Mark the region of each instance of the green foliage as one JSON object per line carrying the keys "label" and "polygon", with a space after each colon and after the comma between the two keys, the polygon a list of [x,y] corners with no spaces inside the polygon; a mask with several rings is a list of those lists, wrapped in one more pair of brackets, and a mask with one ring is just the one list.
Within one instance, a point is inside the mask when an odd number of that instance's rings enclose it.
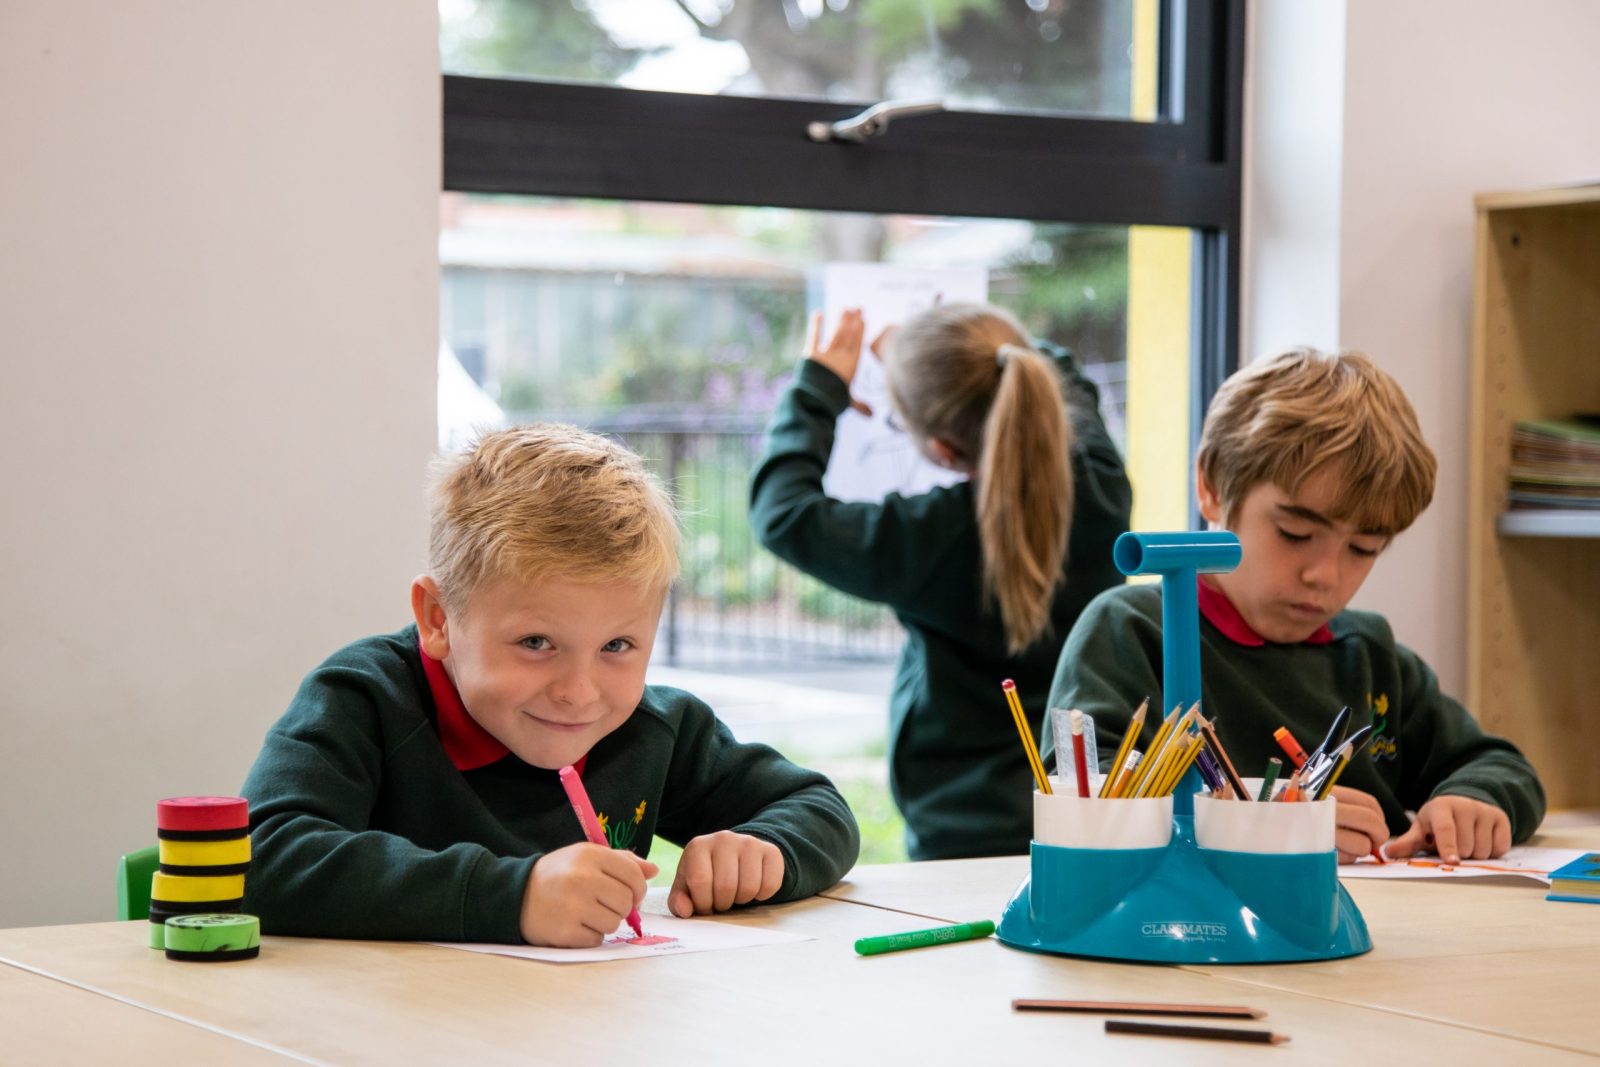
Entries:
{"label": "green foliage", "polygon": [[440,35],[441,62],[446,71],[482,75],[502,75],[611,82],[631,68],[643,52],[618,46],[590,15],[577,4],[560,0],[475,0],[462,16],[441,18]]}
{"label": "green foliage", "polygon": [[[856,818],[861,836],[860,864],[879,864],[905,862],[908,858],[905,847],[903,820],[894,806],[886,784],[880,776],[862,775],[843,777],[835,775],[834,781]],[[649,882],[653,886],[670,886],[683,849],[658,837],[653,840],[648,859],[660,867],[659,874]]]}

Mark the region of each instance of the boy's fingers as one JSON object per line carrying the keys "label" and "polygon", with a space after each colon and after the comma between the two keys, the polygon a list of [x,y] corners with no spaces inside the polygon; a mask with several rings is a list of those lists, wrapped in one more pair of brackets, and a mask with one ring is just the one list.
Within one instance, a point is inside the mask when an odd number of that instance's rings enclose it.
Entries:
{"label": "boy's fingers", "polygon": [[761,888],[754,899],[767,900],[779,891],[782,885],[784,869],[784,863],[782,854],[775,846],[762,850],[761,867]]}
{"label": "boy's fingers", "polygon": [[1460,854],[1457,842],[1457,827],[1453,816],[1446,812],[1442,817],[1435,820],[1432,827],[1434,842],[1434,849],[1439,858],[1448,863],[1459,863]]}
{"label": "boy's fingers", "polygon": [[711,878],[711,901],[713,909],[718,912],[725,911],[733,906],[739,885],[740,873],[739,850],[736,845],[724,844],[712,865]]}
{"label": "boy's fingers", "polygon": [[820,340],[822,324],[822,312],[814,312],[810,318],[804,344],[803,353],[808,357],[813,357],[817,354]]}
{"label": "boy's fingers", "polygon": [[756,899],[762,887],[762,858],[759,851],[753,850],[739,856],[737,886],[733,903],[744,904]]}
{"label": "boy's fingers", "polygon": [[852,397],[849,406],[864,416],[870,417],[874,410],[866,403]]}
{"label": "boy's fingers", "polygon": [[1492,834],[1493,848],[1490,858],[1502,856],[1508,852],[1511,846],[1511,837],[1509,819],[1504,812],[1497,812],[1497,816]]}
{"label": "boy's fingers", "polygon": [[1382,854],[1388,859],[1399,859],[1414,855],[1420,849],[1425,831],[1420,822],[1414,821],[1409,829],[1392,839],[1383,847]]}
{"label": "boy's fingers", "polygon": [[667,900],[669,911],[674,915],[680,918],[687,918],[693,915],[693,906],[692,901],[685,890],[676,883],[669,892]]}
{"label": "boy's fingers", "polygon": [[[643,878],[646,882],[660,873],[658,865],[635,854],[629,853],[636,861]],[[648,885],[637,887],[635,904],[640,903],[648,889]]]}
{"label": "boy's fingers", "polygon": [[712,869],[709,847],[698,841],[690,843],[680,858],[675,881],[675,891],[680,886],[690,901],[692,912],[704,914],[711,910],[711,893],[710,889]]}

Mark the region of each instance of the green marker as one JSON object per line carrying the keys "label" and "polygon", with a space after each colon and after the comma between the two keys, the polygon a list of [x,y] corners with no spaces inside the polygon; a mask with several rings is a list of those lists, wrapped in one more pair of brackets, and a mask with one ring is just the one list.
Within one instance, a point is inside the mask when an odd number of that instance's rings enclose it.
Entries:
{"label": "green marker", "polygon": [[904,933],[858,939],[855,943],[855,951],[860,955],[872,955],[939,944],[984,938],[993,934],[995,927],[992,921],[980,921]]}

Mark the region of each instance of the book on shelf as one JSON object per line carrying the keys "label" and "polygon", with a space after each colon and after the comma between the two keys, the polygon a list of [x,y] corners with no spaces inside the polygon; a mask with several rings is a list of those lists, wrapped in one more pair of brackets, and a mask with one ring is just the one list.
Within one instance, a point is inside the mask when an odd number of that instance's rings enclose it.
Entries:
{"label": "book on shelf", "polygon": [[1508,506],[1514,510],[1600,508],[1600,422],[1585,414],[1567,420],[1520,420],[1513,427]]}

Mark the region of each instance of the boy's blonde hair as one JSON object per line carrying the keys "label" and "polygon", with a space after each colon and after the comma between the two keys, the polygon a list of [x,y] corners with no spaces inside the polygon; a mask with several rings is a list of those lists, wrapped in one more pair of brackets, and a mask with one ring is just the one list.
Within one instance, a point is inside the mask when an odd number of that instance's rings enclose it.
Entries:
{"label": "boy's blonde hair", "polygon": [[1352,523],[1361,531],[1392,536],[1406,530],[1431,501],[1438,462],[1422,437],[1414,410],[1396,381],[1361,353],[1332,354],[1301,347],[1243,368],[1224,382],[1212,400],[1201,435],[1197,465],[1218,496],[1230,523],[1247,492],[1266,481],[1293,495],[1313,472],[1334,463],[1342,478],[1329,518]]}
{"label": "boy's blonde hair", "polygon": [[484,581],[505,578],[530,583],[552,578],[585,582],[630,581],[665,592],[678,572],[679,535],[673,503],[638,455],[607,438],[566,425],[545,422],[488,433],[466,451],[435,460],[431,499],[430,570],[447,610],[460,610]]}
{"label": "boy's blonde hair", "polygon": [[987,304],[940,304],[912,318],[896,331],[885,358],[885,380],[893,401],[910,431],[924,438],[938,437],[953,446],[973,472],[985,594],[996,599],[1010,652],[1018,653],[1049,631],[1051,603],[1064,574],[1073,503],[1073,479],[1069,453],[1073,438],[1062,394],[1063,382],[1053,362],[1033,349],[1027,332],[1010,313]]}

